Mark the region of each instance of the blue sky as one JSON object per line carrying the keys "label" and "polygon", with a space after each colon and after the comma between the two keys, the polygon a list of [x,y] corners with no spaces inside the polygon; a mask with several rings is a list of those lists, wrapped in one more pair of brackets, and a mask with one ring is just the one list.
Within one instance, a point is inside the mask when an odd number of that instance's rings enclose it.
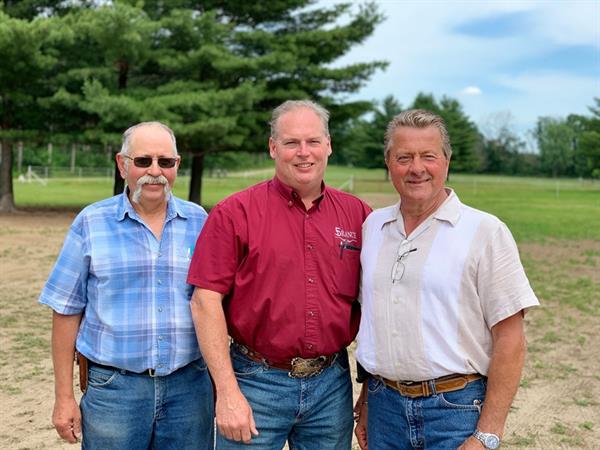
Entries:
{"label": "blue sky", "polygon": [[[514,132],[523,133],[532,128],[539,116],[564,117],[571,113],[587,114],[594,97],[600,97],[600,0],[561,0],[529,1],[523,0],[457,1],[376,0],[378,5],[387,18],[364,44],[354,48],[335,64],[340,65],[377,59],[387,60],[391,63],[385,72],[378,72],[360,92],[349,98],[380,99],[391,94],[407,107],[419,91],[434,94],[438,99],[445,95],[458,99],[466,112],[483,130],[500,121],[508,122]],[[332,0],[321,0],[321,6],[336,2]]]}

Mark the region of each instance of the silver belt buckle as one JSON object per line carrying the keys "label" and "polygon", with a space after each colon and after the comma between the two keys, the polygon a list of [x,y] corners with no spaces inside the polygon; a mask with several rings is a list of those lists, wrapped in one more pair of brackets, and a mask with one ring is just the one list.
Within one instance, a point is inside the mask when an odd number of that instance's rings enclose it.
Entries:
{"label": "silver belt buckle", "polygon": [[300,357],[296,357],[291,360],[291,364],[292,368],[288,375],[291,378],[307,378],[319,375],[323,370],[328,357],[324,356],[318,356],[320,357],[309,359],[305,359]]}

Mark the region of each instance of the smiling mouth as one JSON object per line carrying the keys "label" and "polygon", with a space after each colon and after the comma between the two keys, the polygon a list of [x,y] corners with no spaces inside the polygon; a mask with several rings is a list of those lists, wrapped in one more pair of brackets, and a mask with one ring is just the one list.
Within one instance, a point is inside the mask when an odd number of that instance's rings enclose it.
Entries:
{"label": "smiling mouth", "polygon": [[300,164],[295,164],[295,167],[302,168],[309,168],[313,166],[315,164],[313,163],[298,163]]}
{"label": "smiling mouth", "polygon": [[431,180],[427,179],[423,179],[421,180],[407,180],[407,183],[414,184],[422,184]]}

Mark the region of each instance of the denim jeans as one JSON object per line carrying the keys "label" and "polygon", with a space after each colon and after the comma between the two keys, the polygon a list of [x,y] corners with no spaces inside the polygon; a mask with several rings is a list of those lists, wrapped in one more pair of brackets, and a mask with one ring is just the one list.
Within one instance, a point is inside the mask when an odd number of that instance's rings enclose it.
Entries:
{"label": "denim jeans", "polygon": [[436,449],[456,449],[474,432],[486,392],[486,379],[482,378],[471,382],[462,390],[437,394],[427,397],[410,398],[402,395],[394,389],[387,387],[380,379],[370,378],[368,389],[368,404],[367,435],[369,450]]}
{"label": "denim jeans", "polygon": [[157,377],[118,370],[113,370],[96,366],[91,363],[89,369],[88,388],[81,401],[83,442],[81,448],[85,450],[108,449],[112,450],[183,449],[193,449],[206,450],[213,448],[213,439],[214,407],[212,386],[205,363],[201,358],[167,376]]}
{"label": "denim jeans", "polygon": [[352,407],[352,390],[347,355],[344,351],[333,364],[319,375],[308,378],[290,378],[287,371],[265,366],[246,357],[233,349],[231,353],[233,366],[239,386],[251,406],[259,435],[252,438],[251,444],[245,444],[226,439],[217,431],[217,450],[232,449],[246,449],[249,445],[262,450],[281,450],[287,440],[291,450],[350,450],[353,426]]}

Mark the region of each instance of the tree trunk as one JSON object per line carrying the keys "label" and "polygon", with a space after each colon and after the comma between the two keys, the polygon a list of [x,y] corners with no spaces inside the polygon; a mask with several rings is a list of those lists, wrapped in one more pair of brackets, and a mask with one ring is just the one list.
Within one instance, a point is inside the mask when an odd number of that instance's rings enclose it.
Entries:
{"label": "tree trunk", "polygon": [[127,88],[128,80],[128,73],[129,65],[127,61],[119,61],[117,65],[119,69],[118,86],[119,89],[122,90]]}
{"label": "tree trunk", "polygon": [[[124,179],[120,175],[120,174],[116,160],[116,151],[113,154],[114,165],[115,169],[114,176],[113,195],[117,195],[122,193],[124,191],[125,185]],[[119,90],[123,90],[127,88],[128,78],[128,72],[129,66],[127,61],[119,61],[117,64],[119,69],[118,86]]]}
{"label": "tree trunk", "polygon": [[13,189],[12,166],[13,162],[12,153],[12,141],[6,139],[2,139],[2,162],[0,165],[0,212],[12,212],[16,210],[14,202]]}
{"label": "tree trunk", "polygon": [[125,185],[124,180],[121,176],[119,170],[116,160],[116,153],[118,152],[113,153],[114,167],[115,167],[114,174],[113,195],[117,195],[123,193]]}
{"label": "tree trunk", "polygon": [[204,153],[194,153],[192,159],[191,170],[190,185],[189,196],[188,200],[197,204],[201,205],[201,199],[202,179],[204,164]]}

